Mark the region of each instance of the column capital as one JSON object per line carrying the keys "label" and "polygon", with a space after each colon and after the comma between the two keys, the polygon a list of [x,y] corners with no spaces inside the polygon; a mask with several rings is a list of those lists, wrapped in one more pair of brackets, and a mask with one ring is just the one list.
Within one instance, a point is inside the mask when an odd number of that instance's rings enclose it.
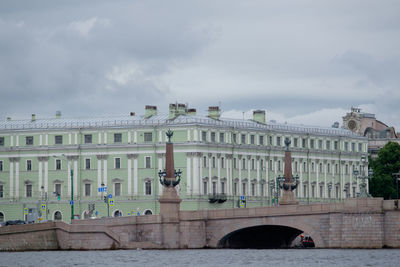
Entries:
{"label": "column capital", "polygon": [[96,155],[97,159],[99,160],[103,159],[107,159],[108,157],[108,155],[104,154],[98,154],[100,155]]}
{"label": "column capital", "polygon": [[208,154],[209,159],[212,155],[212,153],[208,153]]}
{"label": "column capital", "polygon": [[40,162],[48,161],[49,157],[47,156],[39,156],[38,159],[39,163]]}
{"label": "column capital", "polygon": [[20,157],[9,157],[9,161],[12,162],[18,162],[20,159]]}
{"label": "column capital", "polygon": [[257,154],[256,159],[259,160],[260,158],[259,154],[258,156]]}
{"label": "column capital", "polygon": [[71,155],[67,156],[67,158],[69,161],[74,160],[76,160],[80,157],[77,155]]}
{"label": "column capital", "polygon": [[[133,159],[131,158],[136,159],[138,156],[138,154],[132,153],[128,154],[127,153],[127,158],[129,159]],[[159,153],[158,155],[160,155]]]}
{"label": "column capital", "polygon": [[247,155],[247,159],[250,160],[251,159],[251,155]]}
{"label": "column capital", "polygon": [[234,154],[227,154],[229,153],[225,154],[225,157],[228,159],[232,159],[233,155]]}
{"label": "column capital", "polygon": [[193,153],[192,152],[188,152],[187,151],[186,156],[189,157],[193,156]]}
{"label": "column capital", "polygon": [[220,158],[221,157],[221,153],[217,153],[217,158]]}
{"label": "column capital", "polygon": [[238,159],[242,159],[242,155],[238,155]]}

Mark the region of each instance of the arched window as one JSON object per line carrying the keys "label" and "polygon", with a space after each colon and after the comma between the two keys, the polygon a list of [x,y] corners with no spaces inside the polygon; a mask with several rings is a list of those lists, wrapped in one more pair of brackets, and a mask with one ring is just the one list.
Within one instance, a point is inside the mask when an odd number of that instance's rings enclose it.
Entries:
{"label": "arched window", "polygon": [[54,214],[54,219],[55,221],[59,221],[62,220],[62,215],[60,211],[56,211]]}
{"label": "arched window", "polygon": [[144,215],[152,215],[153,214],[151,210],[145,210],[144,213]]}

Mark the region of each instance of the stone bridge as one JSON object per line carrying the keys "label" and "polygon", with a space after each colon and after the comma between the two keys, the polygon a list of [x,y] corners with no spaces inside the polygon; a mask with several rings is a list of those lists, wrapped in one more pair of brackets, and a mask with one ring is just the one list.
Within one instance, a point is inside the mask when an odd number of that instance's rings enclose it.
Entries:
{"label": "stone bridge", "polygon": [[348,199],[342,203],[299,205],[289,205],[274,207],[266,207],[235,209],[191,211],[180,211],[178,216],[150,215],[88,220],[76,220],[71,224],[60,222],[55,222],[27,225],[8,226],[0,228],[0,250],[85,249],[133,249],[137,248],[150,249],[203,248],[275,248],[288,247],[297,236],[304,232],[311,236],[317,248],[365,248],[400,247],[400,209],[394,206],[394,201],[386,201],[376,198],[366,199]]}

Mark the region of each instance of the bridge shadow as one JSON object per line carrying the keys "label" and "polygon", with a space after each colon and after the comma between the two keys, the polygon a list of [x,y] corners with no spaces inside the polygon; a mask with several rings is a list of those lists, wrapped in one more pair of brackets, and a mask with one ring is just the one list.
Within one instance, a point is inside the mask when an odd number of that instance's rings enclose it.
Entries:
{"label": "bridge shadow", "polygon": [[268,225],[264,225],[260,226],[257,226],[239,229],[224,236],[218,243],[218,248],[246,249],[265,249],[284,248],[288,248],[292,247],[293,242],[303,231],[298,229],[286,226]]}

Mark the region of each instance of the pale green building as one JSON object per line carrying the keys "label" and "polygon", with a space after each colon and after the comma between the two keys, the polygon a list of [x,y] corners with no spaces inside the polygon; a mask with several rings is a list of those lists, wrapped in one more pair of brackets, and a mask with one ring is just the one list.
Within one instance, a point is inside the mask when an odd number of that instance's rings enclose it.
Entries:
{"label": "pale green building", "polygon": [[[93,216],[133,216],[159,213],[158,198],[162,190],[158,177],[158,171],[165,168],[165,132],[170,128],[173,132],[175,168],[182,170],[182,181],[177,188],[182,199],[181,210],[232,208],[240,208],[239,202],[240,196],[245,196],[247,207],[272,205],[276,191],[276,178],[284,173],[284,138],[290,138],[293,161],[292,165],[293,173],[299,175],[299,185],[294,194],[301,203],[309,202],[339,201],[347,197],[356,197],[359,190],[359,182],[353,174],[354,170],[366,165],[368,140],[345,129],[316,127],[268,122],[264,111],[254,111],[253,120],[221,119],[219,107],[209,107],[209,116],[198,116],[195,109],[189,109],[183,104],[170,104],[168,115],[158,115],[156,106],[146,106],[144,117],[133,114],[123,117],[71,119],[62,118],[61,113],[50,119],[39,119],[34,114],[30,120],[15,120],[9,119],[0,122],[0,221],[16,219],[36,220],[38,216],[45,220],[61,219],[69,222],[71,218],[71,191],[74,199],[74,214],[81,218]],[[109,205],[104,202],[104,196],[111,194],[113,202]],[[107,192],[98,192],[101,187],[107,187]]]}

